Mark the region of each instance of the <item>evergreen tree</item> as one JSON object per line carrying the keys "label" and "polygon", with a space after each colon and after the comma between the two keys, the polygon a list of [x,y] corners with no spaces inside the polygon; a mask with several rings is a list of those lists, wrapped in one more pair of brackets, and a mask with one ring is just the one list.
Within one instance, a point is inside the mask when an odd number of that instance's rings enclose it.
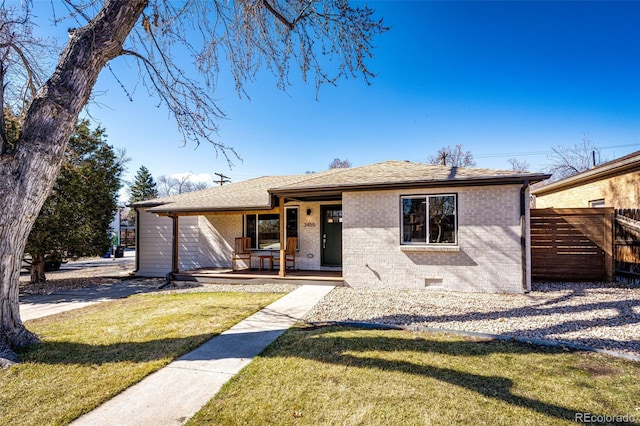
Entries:
{"label": "evergreen tree", "polygon": [[82,120],[77,125],[67,147],[60,174],[29,235],[25,252],[32,257],[31,282],[45,282],[45,265],[59,266],[60,262],[69,259],[75,259],[82,256],[95,256],[104,254],[110,246],[109,227],[117,207],[117,198],[121,184],[120,179],[123,169],[112,147],[105,142],[105,130],[99,127],[94,130],[90,129],[88,120]]}
{"label": "evergreen tree", "polygon": [[150,199],[157,198],[158,196],[157,186],[149,170],[144,165],[142,165],[136,174],[134,181],[130,188],[130,196],[129,203],[133,203]]}
{"label": "evergreen tree", "polygon": [[15,144],[19,137],[21,130],[19,117],[12,112],[9,108],[4,107],[0,122],[0,129],[5,129],[5,131],[0,133],[0,138],[5,147],[7,153],[9,153],[13,151]]}

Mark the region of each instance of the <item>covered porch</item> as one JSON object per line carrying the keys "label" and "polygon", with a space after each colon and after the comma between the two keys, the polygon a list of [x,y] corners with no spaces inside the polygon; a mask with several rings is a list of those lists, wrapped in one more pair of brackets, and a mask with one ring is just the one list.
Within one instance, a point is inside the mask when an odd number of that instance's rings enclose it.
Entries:
{"label": "covered porch", "polygon": [[[164,199],[141,202],[136,207],[141,234],[136,269],[143,276],[165,276],[169,282],[183,278],[205,280],[213,274],[214,279],[264,277],[286,279],[342,280],[342,192],[334,189],[327,193],[305,189],[279,190],[309,177],[305,176],[264,177],[198,192],[182,194]],[[293,247],[295,251],[287,250],[287,246]],[[294,245],[288,243],[295,239]]]}
{"label": "covered porch", "polygon": [[[261,209],[254,207],[223,210],[210,209],[197,211],[171,211],[158,213],[172,220],[170,241],[171,273],[166,277],[171,281],[235,279],[276,278],[287,280],[305,280],[342,282],[341,231],[341,200],[323,201],[272,196],[272,204]],[[190,217],[198,217],[200,221],[198,225],[200,252],[214,252],[214,261],[202,260],[190,267],[187,262],[182,262],[181,255],[185,255],[184,247],[193,246],[193,238],[181,231],[180,222]],[[208,249],[202,249],[202,244],[213,241]],[[327,216],[329,223],[320,222]],[[215,232],[215,238],[207,239]],[[240,244],[242,256],[238,256]]]}

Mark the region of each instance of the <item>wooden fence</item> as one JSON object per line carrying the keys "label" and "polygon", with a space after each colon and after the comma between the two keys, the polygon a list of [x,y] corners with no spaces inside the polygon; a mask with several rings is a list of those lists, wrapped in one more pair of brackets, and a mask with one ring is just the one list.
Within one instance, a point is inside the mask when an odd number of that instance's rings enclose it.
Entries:
{"label": "wooden fence", "polygon": [[636,284],[640,284],[640,209],[616,209],[615,214],[614,237],[614,248],[616,280]]}
{"label": "wooden fence", "polygon": [[582,208],[578,209],[531,209],[531,236],[532,280],[537,281],[613,281],[614,275],[612,225],[614,214],[614,208]]}

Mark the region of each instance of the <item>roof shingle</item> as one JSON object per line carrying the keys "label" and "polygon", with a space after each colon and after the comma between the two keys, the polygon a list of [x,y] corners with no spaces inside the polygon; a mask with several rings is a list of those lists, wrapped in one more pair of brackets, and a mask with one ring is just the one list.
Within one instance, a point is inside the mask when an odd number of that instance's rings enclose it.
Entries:
{"label": "roof shingle", "polygon": [[517,173],[512,171],[475,168],[453,167],[403,161],[388,161],[370,165],[352,168],[330,170],[318,173],[299,175],[267,176],[169,197],[150,200],[132,204],[138,208],[145,208],[152,212],[164,213],[270,209],[274,207],[272,194],[278,194],[315,191],[365,190],[369,189],[423,185],[461,185],[481,183],[493,184],[522,182],[527,181],[534,182],[548,178],[548,175],[533,173]]}

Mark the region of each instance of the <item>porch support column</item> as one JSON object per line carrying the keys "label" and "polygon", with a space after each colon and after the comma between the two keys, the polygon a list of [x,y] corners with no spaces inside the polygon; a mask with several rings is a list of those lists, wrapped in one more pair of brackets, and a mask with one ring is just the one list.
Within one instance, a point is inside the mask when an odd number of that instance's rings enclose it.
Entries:
{"label": "porch support column", "polygon": [[285,210],[285,201],[283,196],[279,198],[280,238],[280,250],[279,257],[280,255],[279,272],[279,277],[285,277],[286,273],[285,250],[286,239],[285,229],[286,225]]}
{"label": "porch support column", "polygon": [[178,233],[179,221],[178,216],[174,214],[169,215],[172,219],[172,266],[171,275],[179,273],[178,262],[178,239],[179,231]]}

